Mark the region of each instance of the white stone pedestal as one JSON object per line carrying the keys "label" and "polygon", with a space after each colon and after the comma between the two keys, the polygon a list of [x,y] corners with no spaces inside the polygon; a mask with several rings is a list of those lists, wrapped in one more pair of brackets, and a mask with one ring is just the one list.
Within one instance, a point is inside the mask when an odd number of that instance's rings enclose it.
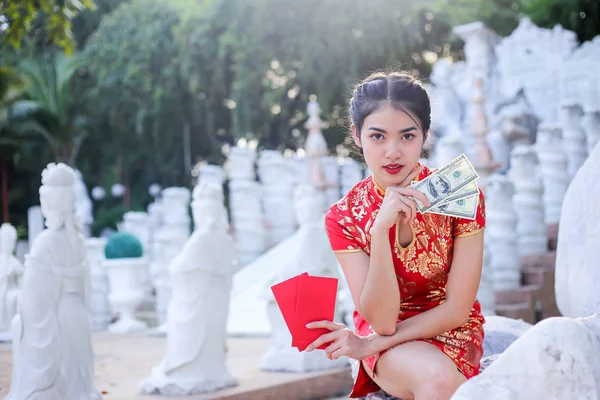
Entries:
{"label": "white stone pedestal", "polygon": [[144,257],[138,258],[110,259],[102,262],[107,271],[109,280],[110,290],[109,298],[113,311],[119,315],[119,320],[112,324],[108,328],[109,332],[118,333],[122,333],[139,331],[147,329],[147,325],[143,322],[135,318],[135,311],[142,301],[144,296],[144,272],[148,267],[148,260]]}

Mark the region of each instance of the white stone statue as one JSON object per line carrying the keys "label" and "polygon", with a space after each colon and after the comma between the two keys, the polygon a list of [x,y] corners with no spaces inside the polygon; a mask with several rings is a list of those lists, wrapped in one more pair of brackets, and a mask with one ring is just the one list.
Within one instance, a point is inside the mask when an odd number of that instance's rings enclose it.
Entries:
{"label": "white stone statue", "polygon": [[544,191],[543,200],[544,200],[545,220],[547,224],[556,224],[559,220],[564,196],[570,180],[568,173],[568,165],[565,153],[561,130],[557,125],[543,123],[538,127],[537,140],[535,146],[539,161]]}
{"label": "white stone statue", "polygon": [[209,183],[202,183],[194,189],[192,209],[197,228],[187,242],[179,255],[173,260],[171,267],[173,294],[168,313],[168,340],[166,354],[162,361],[152,369],[151,376],[141,383],[141,394],[180,395],[190,395],[214,391],[236,385],[238,381],[230,375],[226,366],[225,342],[232,276],[235,270],[235,251],[232,239],[228,233],[228,225],[222,190],[222,186]]}
{"label": "white stone statue", "polygon": [[586,139],[585,132],[581,125],[583,113],[582,108],[577,105],[564,105],[560,110],[560,115],[559,119],[562,131],[563,141],[565,153],[567,157],[569,178],[573,177],[581,166],[587,157]]}
{"label": "white stone statue", "polygon": [[229,154],[227,162],[227,174],[230,180],[255,180],[256,176],[254,166],[256,159],[256,152],[246,147],[233,146]]}
{"label": "white stone statue", "polygon": [[[297,372],[305,372],[323,369],[338,368],[347,364],[348,360],[344,358],[333,361],[328,360],[323,351],[301,352],[291,346],[291,336],[272,294],[270,287],[275,284],[302,273],[306,272],[310,275],[338,277],[337,261],[329,245],[324,225],[324,212],[327,202],[325,194],[310,185],[303,185],[298,187],[295,193],[295,205],[300,227],[297,233],[294,249],[279,264],[280,271],[264,289],[264,294],[269,300],[267,307],[267,311],[272,328],[272,346],[262,360],[262,369],[267,370]],[[337,315],[336,321],[341,321],[341,316]]]}
{"label": "white stone statue", "polygon": [[77,194],[77,200],[75,210],[81,221],[82,227],[82,232],[85,237],[91,237],[91,228],[94,221],[93,214],[93,204],[89,196],[88,190],[84,182],[80,171],[76,169],[75,173],[76,175],[75,186]]}
{"label": "white stone statue", "polygon": [[360,164],[356,161],[350,157],[346,157],[341,167],[341,171],[340,175],[341,179],[341,194],[346,195],[357,183],[363,179],[363,172]]}
{"label": "white stone statue", "polygon": [[77,198],[74,171],[64,164],[50,163],[42,174],[42,185],[40,189],[40,201],[47,228],[35,240],[30,252],[26,257],[19,312],[13,321],[13,372],[11,389],[6,400],[28,400],[101,399],[101,394],[94,388],[93,356],[91,344],[89,309],[89,276],[86,246],[74,210]]}
{"label": "white stone statue", "polygon": [[136,237],[142,244],[144,257],[149,254],[150,242],[150,223],[148,214],[146,212],[132,211],[128,211],[123,214],[123,220],[119,227],[119,231],[130,233]]}
{"label": "white stone statue", "polygon": [[577,46],[577,41],[575,33],[564,29],[558,25],[552,29],[545,29],[537,27],[527,18],[522,18],[517,28],[507,37],[502,39],[495,48],[501,80],[501,91],[506,98],[511,98],[520,90],[524,90],[525,94],[538,118],[546,123],[557,123],[562,89],[560,79],[562,66]]}
{"label": "white stone statue", "polygon": [[600,204],[598,200],[600,196],[600,146],[597,145],[572,181],[564,198],[565,206],[562,210],[559,226],[555,274],[555,286],[556,302],[562,315],[569,317],[585,317],[599,312],[600,308],[600,268],[598,268],[600,257]]}
{"label": "white stone statue", "polygon": [[103,263],[105,259],[104,252],[104,247],[106,243],[106,238],[86,238],[86,244],[90,262],[91,282],[90,308],[92,320],[92,328],[95,330],[106,330],[112,319],[112,314],[108,297],[110,293],[107,272]]}
{"label": "white stone statue", "polygon": [[327,145],[321,130],[325,124],[320,118],[320,107],[316,99],[311,99],[307,107],[307,112],[309,117],[305,124],[305,128],[309,131],[306,139],[305,148],[306,154],[309,160],[309,182],[314,186],[318,188],[326,188],[328,185],[321,161],[321,157],[327,156],[328,150]]}
{"label": "white stone statue", "polygon": [[23,266],[19,260],[14,255],[17,239],[17,232],[15,228],[7,222],[0,226],[0,341],[11,341],[11,335],[10,330],[13,317],[17,314],[17,308],[23,271]]}
{"label": "white stone statue", "polygon": [[258,173],[262,186],[263,193],[261,197],[265,220],[269,231],[270,242],[266,247],[271,247],[279,243],[294,233],[297,227],[293,205],[293,186],[291,165],[289,160],[284,159],[280,151],[273,150],[262,150],[258,162]]}
{"label": "white stone statue", "polygon": [[455,135],[448,135],[442,137],[436,141],[435,150],[435,162],[437,166],[442,166],[453,160],[457,157],[464,153],[465,149],[464,143],[464,139],[462,137]]}
{"label": "white stone statue", "polygon": [[598,351],[600,344],[600,313],[586,318],[575,319],[560,317],[548,318],[531,327],[518,339],[514,342],[488,367],[479,375],[463,383],[453,395],[451,400],[469,400],[476,399],[499,400],[594,399],[600,398],[600,355]]}
{"label": "white stone statue", "polygon": [[499,105],[496,111],[496,128],[488,135],[488,143],[491,150],[494,160],[500,163],[500,167],[497,172],[504,173],[510,168],[510,155],[511,151],[515,146],[532,144],[535,140],[535,134],[538,121],[533,114],[533,110],[521,90],[515,97]]}
{"label": "white stone statue", "polygon": [[543,189],[539,168],[538,158],[533,145],[522,145],[514,148],[511,157],[511,168],[508,174],[515,189],[513,200],[514,208],[517,215],[517,225],[519,253],[521,256],[526,255],[542,254],[548,251],[547,227],[544,214]]}
{"label": "white stone statue", "polygon": [[27,223],[28,229],[28,240],[29,248],[31,248],[35,239],[44,229],[44,218],[42,214],[40,206],[33,206],[28,209],[28,219]]}
{"label": "white stone statue", "polygon": [[340,168],[337,161],[337,158],[333,156],[323,156],[321,160],[324,178],[327,185],[326,192],[327,203],[331,205],[338,201],[341,197],[340,190]]}
{"label": "white stone statue", "polygon": [[[600,99],[598,105],[598,111],[590,110],[586,111],[583,116],[581,123],[586,135],[586,139],[588,155],[589,153],[590,155],[597,144],[600,140]],[[598,86],[600,87],[600,83]]]}
{"label": "white stone statue", "polygon": [[211,182],[222,185],[225,180],[225,172],[222,166],[216,165],[206,164],[208,165],[202,165],[199,169],[200,174],[199,178],[201,182]]}
{"label": "white stone statue", "polygon": [[452,85],[452,76],[454,71],[453,64],[447,59],[440,59],[434,65],[430,76],[430,80],[433,84],[430,90],[432,117],[432,130],[438,138],[451,136],[459,138],[463,137],[464,132],[462,128],[464,109],[462,102]]}
{"label": "white stone statue", "polygon": [[183,236],[189,237],[191,230],[191,222],[189,214],[189,207],[191,195],[191,191],[187,188],[183,187],[170,187],[162,190],[163,214],[162,218],[163,224],[161,231],[167,230],[174,233],[180,234]]}
{"label": "white stone statue", "polygon": [[491,254],[491,267],[493,278],[493,286],[496,291],[518,288],[521,282],[520,263],[517,241],[517,218],[513,206],[512,197],[515,190],[509,178],[503,175],[495,174],[489,177],[486,195],[486,216],[487,220],[486,235],[486,242]]}
{"label": "white stone statue", "polygon": [[154,234],[152,257],[153,261],[150,270],[153,285],[156,289],[156,308],[159,327],[155,333],[161,335],[166,332],[166,317],[168,305],[172,294],[169,265],[184,246],[191,233],[191,221],[189,215],[189,207],[191,192],[187,187],[171,187],[163,190],[162,195],[162,224],[160,230]]}
{"label": "white stone statue", "polygon": [[[482,97],[488,99],[482,106],[487,119],[493,117],[495,108],[501,97],[494,47],[498,42],[500,38],[495,32],[488,28],[480,21],[474,22],[457,26],[453,28],[453,32],[465,41],[464,49],[466,65],[466,70],[463,79],[468,83],[469,95],[466,99],[465,105],[464,122],[463,129],[468,127],[473,118],[473,113],[479,112],[474,110],[471,99],[473,98],[473,86],[477,81],[481,82]],[[465,145],[468,152],[471,147],[473,136],[465,136]]]}
{"label": "white stone statue", "polygon": [[230,194],[230,205],[232,221],[235,230],[234,235],[240,266],[244,266],[255,260],[263,254],[265,250],[267,241],[265,227],[264,215],[262,211],[261,202],[262,191],[261,186],[258,182],[249,180],[239,179],[234,179],[229,182]]}
{"label": "white stone statue", "polygon": [[479,175],[478,185],[484,192],[487,185],[487,180],[491,173],[497,169],[501,164],[493,159],[493,155],[487,141],[487,136],[490,131],[485,110],[486,98],[484,94],[483,80],[477,80],[474,85],[469,117],[469,137],[471,138],[470,155],[472,163]]}

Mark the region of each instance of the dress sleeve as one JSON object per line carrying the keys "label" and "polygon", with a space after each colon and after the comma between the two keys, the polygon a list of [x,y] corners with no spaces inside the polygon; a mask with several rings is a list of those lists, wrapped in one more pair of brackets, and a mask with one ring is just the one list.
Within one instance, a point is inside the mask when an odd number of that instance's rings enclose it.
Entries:
{"label": "dress sleeve", "polygon": [[455,238],[462,237],[466,237],[480,232],[484,229],[486,224],[485,209],[485,201],[484,196],[481,190],[479,190],[479,200],[475,220],[472,220],[464,218],[456,218],[454,225],[454,229],[453,233]]}
{"label": "dress sleeve", "polygon": [[326,215],[325,220],[325,226],[332,250],[336,253],[344,253],[361,252],[363,250],[359,243],[352,234],[353,229],[352,227],[354,223],[350,217],[340,215],[335,209],[335,204]]}

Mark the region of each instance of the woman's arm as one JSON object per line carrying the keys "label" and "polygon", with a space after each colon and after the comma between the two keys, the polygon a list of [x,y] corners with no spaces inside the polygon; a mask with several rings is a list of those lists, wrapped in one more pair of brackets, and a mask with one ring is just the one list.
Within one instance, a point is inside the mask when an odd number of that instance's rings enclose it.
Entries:
{"label": "woman's arm", "polygon": [[360,295],[358,313],[370,324],[374,331],[382,335],[391,335],[395,333],[400,305],[400,292],[393,262],[392,253],[388,229],[382,229],[372,228],[371,233],[371,251],[368,272]]}
{"label": "woman's arm", "polygon": [[357,311],[371,326],[375,332],[381,335],[392,335],[396,330],[396,326],[400,304],[400,295],[392,257],[392,252],[388,234],[388,231],[372,229],[371,234],[371,256],[364,253],[336,253],[337,258],[343,270]]}
{"label": "woman's arm", "polygon": [[375,333],[369,337],[370,353],[374,354],[401,343],[416,339],[430,338],[464,325],[468,320],[478,289],[481,275],[483,254],[483,232],[470,236],[456,238],[454,244],[454,253],[446,289],[446,301],[440,305],[397,324],[395,333],[390,336],[382,336]]}

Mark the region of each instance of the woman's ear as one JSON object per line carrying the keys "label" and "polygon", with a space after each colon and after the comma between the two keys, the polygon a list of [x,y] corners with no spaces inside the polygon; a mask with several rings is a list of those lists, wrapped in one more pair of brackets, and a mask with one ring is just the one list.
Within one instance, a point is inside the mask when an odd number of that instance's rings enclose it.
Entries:
{"label": "woman's ear", "polygon": [[354,141],[354,142],[359,148],[363,146],[361,146],[360,137],[360,132],[359,132],[354,124],[351,124],[352,137]]}

